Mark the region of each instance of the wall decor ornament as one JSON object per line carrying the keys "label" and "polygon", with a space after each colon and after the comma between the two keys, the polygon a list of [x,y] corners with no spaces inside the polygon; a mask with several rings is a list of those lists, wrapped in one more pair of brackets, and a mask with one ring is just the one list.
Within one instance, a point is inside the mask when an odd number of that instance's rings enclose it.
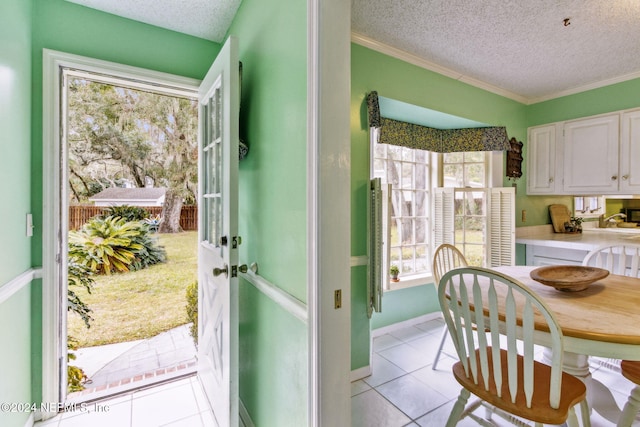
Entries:
{"label": "wall decor ornament", "polygon": [[516,180],[522,176],[522,171],[521,166],[523,158],[522,153],[523,143],[517,140],[513,136],[509,141],[510,148],[507,152],[506,169],[506,176],[510,179]]}

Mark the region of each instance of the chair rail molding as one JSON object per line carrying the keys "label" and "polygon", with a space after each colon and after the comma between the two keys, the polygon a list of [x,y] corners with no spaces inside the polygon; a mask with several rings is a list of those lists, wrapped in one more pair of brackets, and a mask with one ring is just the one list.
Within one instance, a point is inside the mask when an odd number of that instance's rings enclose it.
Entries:
{"label": "chair rail molding", "polygon": [[306,324],[308,319],[307,305],[302,302],[287,292],[267,280],[263,277],[251,271],[244,273],[239,273],[239,276],[244,279],[265,295],[289,313]]}
{"label": "chair rail molding", "polygon": [[31,283],[34,279],[38,279],[42,277],[42,268],[31,268],[3,285],[0,288],[0,305],[6,301],[23,288]]}

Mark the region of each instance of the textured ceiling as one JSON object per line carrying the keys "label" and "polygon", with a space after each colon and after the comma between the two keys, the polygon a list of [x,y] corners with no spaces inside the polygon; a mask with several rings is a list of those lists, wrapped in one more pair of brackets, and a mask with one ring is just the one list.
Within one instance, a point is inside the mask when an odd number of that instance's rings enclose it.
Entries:
{"label": "textured ceiling", "polygon": [[[483,82],[512,98],[530,102],[578,91],[616,80],[622,80],[640,71],[640,0],[484,0],[480,1],[458,0],[352,0],[352,30],[355,34],[405,52],[434,65],[445,68],[448,74],[455,77]],[[570,24],[566,26],[562,21],[570,17]]]}
{"label": "textured ceiling", "polygon": [[[536,102],[640,76],[640,0],[351,0],[353,40],[449,76],[526,103]],[[135,20],[218,42],[222,41],[242,0],[67,0],[72,2]],[[570,19],[570,25],[562,24],[565,17]]]}
{"label": "textured ceiling", "polygon": [[221,43],[242,0],[66,0],[68,1],[134,20]]}

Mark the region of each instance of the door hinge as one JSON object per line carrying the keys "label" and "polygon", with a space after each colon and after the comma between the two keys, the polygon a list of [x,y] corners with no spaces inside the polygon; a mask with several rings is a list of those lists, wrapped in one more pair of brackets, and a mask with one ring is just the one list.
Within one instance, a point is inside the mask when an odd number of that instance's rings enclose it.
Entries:
{"label": "door hinge", "polygon": [[242,243],[242,239],[241,236],[233,236],[232,241],[232,248],[235,249]]}

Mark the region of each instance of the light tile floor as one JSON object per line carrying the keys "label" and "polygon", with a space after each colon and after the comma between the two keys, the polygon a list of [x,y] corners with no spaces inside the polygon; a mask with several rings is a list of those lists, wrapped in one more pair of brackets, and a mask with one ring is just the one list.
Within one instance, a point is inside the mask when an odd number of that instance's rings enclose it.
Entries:
{"label": "light tile floor", "polygon": [[[455,359],[443,355],[437,370],[431,370],[431,364],[441,336],[443,323],[439,319],[400,329],[374,339],[373,375],[352,383],[352,427],[444,426],[453,404],[459,392],[459,386],[452,376],[450,368]],[[155,387],[137,391],[112,399],[89,405],[89,411],[69,411],[43,423],[36,423],[37,427],[115,426],[122,427],[146,427],[167,426],[212,427],[216,424],[207,405],[199,382],[195,376]],[[592,367],[593,376],[605,391],[609,392],[620,408],[625,402],[633,385],[619,374],[594,363]],[[591,421],[593,427],[611,427],[616,424],[594,412]],[[477,426],[473,420],[466,419],[459,423],[460,427]],[[109,411],[99,411],[100,407]]]}
{"label": "light tile floor", "polygon": [[[374,339],[373,349],[374,353],[372,363],[373,375],[352,383],[352,427],[383,427],[418,426],[443,427],[461,388],[450,373],[454,359],[443,354],[435,371],[431,367],[440,339],[444,324],[441,318],[397,330]],[[594,361],[592,365],[592,376],[596,380],[595,384],[611,395],[618,407],[623,406],[633,385],[618,373],[602,367]],[[616,423],[603,418],[600,414],[593,412],[591,422],[593,427],[613,427]],[[457,425],[463,427],[478,425],[474,420],[464,419]],[[449,341],[445,347],[450,354],[455,354],[452,345]],[[500,425],[511,425],[500,422],[499,417],[494,417]],[[617,413],[609,418],[616,419]]]}
{"label": "light tile floor", "polygon": [[36,427],[153,427],[159,426],[176,427],[180,426],[189,427],[215,427],[216,423],[208,406],[202,388],[196,376],[186,378],[129,393],[111,399],[89,404],[83,410],[79,406],[74,410],[62,413],[50,420],[36,423]]}

